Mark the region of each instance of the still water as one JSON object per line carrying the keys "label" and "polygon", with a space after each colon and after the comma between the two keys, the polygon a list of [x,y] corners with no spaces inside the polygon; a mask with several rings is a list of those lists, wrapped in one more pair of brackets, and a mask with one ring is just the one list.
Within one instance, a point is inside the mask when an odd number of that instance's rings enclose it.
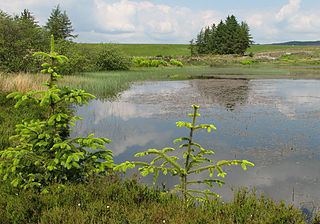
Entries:
{"label": "still water", "polygon": [[[239,167],[231,167],[226,169],[228,174],[224,180],[227,184],[222,188],[216,187],[215,191],[221,195],[224,200],[229,200],[233,197],[229,186],[236,186],[255,187],[258,193],[263,192],[278,201],[283,199],[288,203],[298,206],[306,205],[310,210],[320,206],[320,80],[189,80],[187,81],[151,82],[135,83],[130,89],[124,92],[115,100],[93,100],[86,106],[76,108],[76,115],[85,118],[79,122],[73,136],[82,136],[94,133],[100,137],[107,137],[113,141],[107,147],[113,151],[115,163],[137,160],[133,156],[139,152],[152,148],[161,149],[168,146],[178,148],[172,141],[177,138],[188,135],[187,129],[176,127],[175,122],[182,120],[189,121],[187,114],[192,111],[191,104],[200,105],[200,114],[199,123],[205,123],[214,124],[218,129],[210,133],[196,132],[194,139],[205,148],[215,151],[214,160],[231,159],[246,159],[254,163],[256,167],[248,167],[248,171],[244,171]],[[178,179],[168,175],[159,177],[158,183],[164,183],[169,188],[178,183]],[[144,183],[152,183],[152,176],[140,179]]]}

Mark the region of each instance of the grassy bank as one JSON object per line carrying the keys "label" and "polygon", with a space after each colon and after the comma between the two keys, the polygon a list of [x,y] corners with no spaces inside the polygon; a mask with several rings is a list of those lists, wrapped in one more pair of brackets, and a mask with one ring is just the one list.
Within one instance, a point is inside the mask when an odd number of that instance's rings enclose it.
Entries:
{"label": "grassy bank", "polygon": [[0,223],[178,223],[281,223],[306,223],[302,215],[300,210],[295,209],[291,206],[286,206],[283,202],[277,203],[262,195],[257,196],[254,192],[243,189],[235,191],[233,200],[229,202],[224,202],[218,199],[211,199],[204,205],[191,204],[188,208],[184,208],[182,201],[177,195],[166,192],[161,189],[156,189],[139,184],[136,179],[126,180],[124,181],[116,177],[106,177],[102,178],[93,178],[84,184],[71,184],[62,189],[52,186],[49,194],[41,194],[31,191],[14,192],[5,185],[0,185]]}
{"label": "grassy bank", "polygon": [[[144,81],[164,81],[183,80],[199,78],[233,78],[254,79],[269,78],[273,79],[282,78],[294,78],[315,79],[320,78],[320,66],[314,65],[313,66],[304,64],[298,65],[288,62],[287,56],[285,61],[280,60],[272,62],[257,62],[247,65],[243,65],[237,62],[231,61],[235,59],[232,58],[224,64],[216,64],[196,66],[188,64],[183,67],[132,68],[128,71],[117,71],[95,72],[80,73],[72,75],[66,76],[60,81],[60,85],[67,85],[73,88],[81,88],[101,98],[110,98],[115,97],[123,91],[129,88],[133,82]],[[21,73],[17,74],[0,75],[0,87],[3,92],[7,92],[18,91],[25,92],[29,89],[34,90],[46,88],[41,84],[49,77],[42,74],[25,74]],[[204,59],[209,61],[202,64],[210,63],[209,59]],[[293,55],[292,57],[298,57]]]}

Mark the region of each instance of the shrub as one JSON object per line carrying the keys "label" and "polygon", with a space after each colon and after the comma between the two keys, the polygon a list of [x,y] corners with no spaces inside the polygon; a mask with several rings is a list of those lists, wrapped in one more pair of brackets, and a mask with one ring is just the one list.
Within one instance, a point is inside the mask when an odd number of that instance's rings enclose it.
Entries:
{"label": "shrub", "polygon": [[136,66],[143,67],[159,67],[159,65],[167,66],[169,64],[166,61],[162,60],[150,60],[146,58],[140,57],[135,57],[134,59],[133,57],[133,62]]}
{"label": "shrub", "polygon": [[257,63],[257,61],[253,59],[243,59],[245,60],[242,60],[239,62],[243,65],[250,65],[256,63]]}
{"label": "shrub", "polygon": [[174,59],[171,59],[170,62],[171,65],[176,65],[174,66],[182,67],[183,65],[183,63]]}
{"label": "shrub", "polygon": [[161,60],[159,60],[159,63],[164,66],[167,66],[168,65],[167,61]]}
{"label": "shrub", "polygon": [[139,65],[141,67],[150,67],[151,65],[151,61],[147,59],[142,61],[141,61]]}
{"label": "shrub", "polygon": [[103,44],[95,55],[93,61],[94,65],[95,63],[96,70],[100,71],[115,70],[127,70],[131,67],[131,63],[128,57],[124,55],[124,54],[120,49],[115,46],[111,44]]}
{"label": "shrub", "polygon": [[139,57],[134,57],[136,58],[133,58],[133,63],[137,64],[135,65],[140,65],[141,62],[147,59]]}
{"label": "shrub", "polygon": [[91,53],[85,52],[79,48],[77,44],[69,40],[65,40],[64,39],[56,41],[56,50],[59,54],[64,55],[70,59],[63,64],[59,66],[59,73],[65,75],[69,75],[80,72],[89,71],[90,71],[90,65],[89,54]]}
{"label": "shrub", "polygon": [[31,56],[36,51],[42,50],[48,46],[48,41],[46,41],[46,34],[44,30],[40,28],[40,27],[30,12],[26,10],[19,16],[11,17],[0,9],[0,70],[7,72],[17,72],[21,71],[28,72],[34,72],[39,71],[39,66],[41,65],[41,61]]}
{"label": "shrub", "polygon": [[151,63],[151,67],[159,67],[160,63],[160,61],[158,60],[152,60]]}

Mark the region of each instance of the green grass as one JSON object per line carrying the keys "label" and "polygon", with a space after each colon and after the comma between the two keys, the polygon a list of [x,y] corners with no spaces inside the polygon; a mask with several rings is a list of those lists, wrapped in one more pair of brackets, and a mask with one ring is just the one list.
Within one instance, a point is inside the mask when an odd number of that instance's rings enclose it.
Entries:
{"label": "green grass", "polygon": [[192,204],[188,208],[184,208],[182,201],[176,194],[171,194],[161,189],[157,189],[139,184],[136,179],[128,180],[124,181],[116,177],[106,177],[102,178],[94,178],[83,184],[73,184],[67,185],[64,189],[60,189],[53,185],[48,194],[40,194],[31,190],[16,191],[4,184],[0,184],[0,223],[112,223],[174,223],[179,224],[190,223],[219,223],[223,224],[238,223],[306,223],[302,215],[300,210],[296,209],[291,206],[286,206],[284,202],[278,203],[262,195],[257,196],[254,191],[250,191],[243,189],[235,191],[233,200],[229,202],[224,202],[216,198],[211,199],[205,205],[197,204]]}
{"label": "green grass", "polygon": [[[141,57],[145,56],[149,56],[153,57],[158,56],[169,57],[190,56],[190,50],[188,49],[188,45],[180,44],[114,44],[118,47],[127,55],[130,56],[137,56]],[[86,49],[96,49],[100,47],[102,45],[98,44],[94,44],[80,43],[79,46]]]}
{"label": "green grass", "polygon": [[[169,57],[167,56],[173,57],[190,56],[190,50],[188,44],[114,44],[117,46],[128,56],[137,56],[141,57],[145,56],[152,57],[158,56]],[[249,52],[255,53],[267,51],[283,50],[292,49],[308,49],[319,48],[319,46],[299,46],[277,45],[253,45],[247,49],[246,53],[251,53]],[[79,43],[79,47],[89,50],[93,50],[98,48],[102,45],[100,44]]]}

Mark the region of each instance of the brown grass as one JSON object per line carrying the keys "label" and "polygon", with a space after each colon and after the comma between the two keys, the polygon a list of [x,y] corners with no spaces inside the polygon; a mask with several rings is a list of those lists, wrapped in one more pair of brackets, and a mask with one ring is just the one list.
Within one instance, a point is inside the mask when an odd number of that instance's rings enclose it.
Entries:
{"label": "brown grass", "polygon": [[16,91],[25,93],[29,90],[35,91],[40,90],[46,90],[46,86],[42,85],[42,83],[46,82],[48,79],[48,75],[46,75],[39,73],[35,74],[25,73],[20,73],[6,74],[0,73],[0,90],[3,92],[16,92]]}

